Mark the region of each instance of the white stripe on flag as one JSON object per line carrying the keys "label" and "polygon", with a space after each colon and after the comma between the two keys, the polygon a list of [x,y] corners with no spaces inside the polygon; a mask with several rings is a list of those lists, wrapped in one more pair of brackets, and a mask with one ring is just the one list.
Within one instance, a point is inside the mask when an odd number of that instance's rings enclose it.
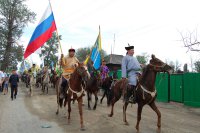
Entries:
{"label": "white stripe on flag", "polygon": [[49,4],[45,11],[45,12],[42,17],[41,20],[40,20],[38,25],[48,18],[52,13],[51,7],[50,4]]}

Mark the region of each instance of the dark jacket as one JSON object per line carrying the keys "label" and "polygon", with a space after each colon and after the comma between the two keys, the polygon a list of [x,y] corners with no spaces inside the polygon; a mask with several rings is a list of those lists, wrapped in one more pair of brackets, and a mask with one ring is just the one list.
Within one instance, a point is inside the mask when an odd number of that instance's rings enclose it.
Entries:
{"label": "dark jacket", "polygon": [[11,83],[11,86],[15,85],[16,86],[18,84],[19,80],[19,78],[17,74],[12,74],[9,79],[9,83]]}

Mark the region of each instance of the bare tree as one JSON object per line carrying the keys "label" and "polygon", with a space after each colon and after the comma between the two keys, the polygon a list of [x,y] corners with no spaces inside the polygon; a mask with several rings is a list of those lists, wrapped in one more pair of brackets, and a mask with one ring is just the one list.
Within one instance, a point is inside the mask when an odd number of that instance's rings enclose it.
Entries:
{"label": "bare tree", "polygon": [[180,71],[181,65],[178,61],[179,60],[176,60],[175,65],[175,72],[176,72]]}
{"label": "bare tree", "polygon": [[200,52],[200,48],[199,45],[200,47],[200,42],[198,37],[200,37],[198,34],[197,29],[192,32],[188,31],[188,32],[184,34],[180,32],[179,32],[181,36],[184,46],[185,47],[188,49],[187,52],[190,51]]}

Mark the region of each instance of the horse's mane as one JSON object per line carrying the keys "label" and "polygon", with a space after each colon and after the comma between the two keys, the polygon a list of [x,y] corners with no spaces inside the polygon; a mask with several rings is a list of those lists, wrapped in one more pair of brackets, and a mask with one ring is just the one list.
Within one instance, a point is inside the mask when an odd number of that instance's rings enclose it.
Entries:
{"label": "horse's mane", "polygon": [[142,82],[143,82],[147,74],[148,70],[148,66],[147,64],[144,68],[143,66],[141,78],[139,79],[141,83]]}

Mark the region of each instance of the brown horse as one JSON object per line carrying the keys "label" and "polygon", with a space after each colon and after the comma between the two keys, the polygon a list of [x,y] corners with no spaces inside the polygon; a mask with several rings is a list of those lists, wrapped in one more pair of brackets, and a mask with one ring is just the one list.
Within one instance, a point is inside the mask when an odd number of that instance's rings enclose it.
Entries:
{"label": "brown horse", "polygon": [[58,79],[59,79],[59,77],[56,72],[55,70],[51,70],[50,82],[52,86],[53,85],[54,88],[56,88],[56,84]]}
{"label": "brown horse", "polygon": [[[68,106],[68,125],[70,122],[71,104],[71,101],[75,99],[76,100],[78,101],[78,105],[80,117],[81,130],[84,130],[83,119],[82,106],[83,100],[82,96],[83,97],[84,90],[82,86],[82,82],[84,81],[85,83],[90,77],[89,73],[86,66],[83,63],[79,63],[75,70],[74,71],[71,75],[69,80],[68,82],[68,86],[67,93],[66,91],[67,97],[65,99],[65,105],[67,102]],[[58,104],[58,109],[56,113],[57,115],[59,111],[59,106],[61,106],[62,102],[59,97],[59,88],[57,88],[57,101],[59,105]],[[61,85],[61,80],[60,80],[56,83],[59,85]]]}
{"label": "brown horse", "polygon": [[[159,130],[161,126],[161,114],[157,107],[155,103],[155,100],[157,95],[155,85],[156,76],[157,72],[167,72],[169,73],[171,69],[171,67],[157,58],[153,55],[152,56],[152,60],[151,58],[150,62],[145,68],[140,78],[139,79],[136,89],[136,101],[138,105],[137,114],[137,120],[136,129],[139,130],[139,123],[141,119],[141,115],[142,111],[144,105],[147,104],[155,111],[158,117],[157,125]],[[112,117],[113,115],[113,111],[114,105],[120,98],[122,94],[125,96],[127,91],[128,84],[128,80],[126,79],[122,79],[115,84],[115,86],[113,86],[111,94],[112,100],[110,101],[112,105],[111,114],[108,116]],[[124,103],[123,110],[123,119],[126,125],[128,125],[128,123],[126,119],[126,110],[129,103],[125,101]]]}
{"label": "brown horse", "polygon": [[93,110],[95,110],[97,105],[98,98],[97,94],[99,90],[100,80],[101,82],[101,75],[97,72],[99,71],[94,70],[92,74],[90,79],[86,82],[86,86],[85,89],[87,92],[88,107],[89,111],[91,109],[90,104],[91,99],[92,95],[93,93],[95,97],[95,103],[93,107]]}

